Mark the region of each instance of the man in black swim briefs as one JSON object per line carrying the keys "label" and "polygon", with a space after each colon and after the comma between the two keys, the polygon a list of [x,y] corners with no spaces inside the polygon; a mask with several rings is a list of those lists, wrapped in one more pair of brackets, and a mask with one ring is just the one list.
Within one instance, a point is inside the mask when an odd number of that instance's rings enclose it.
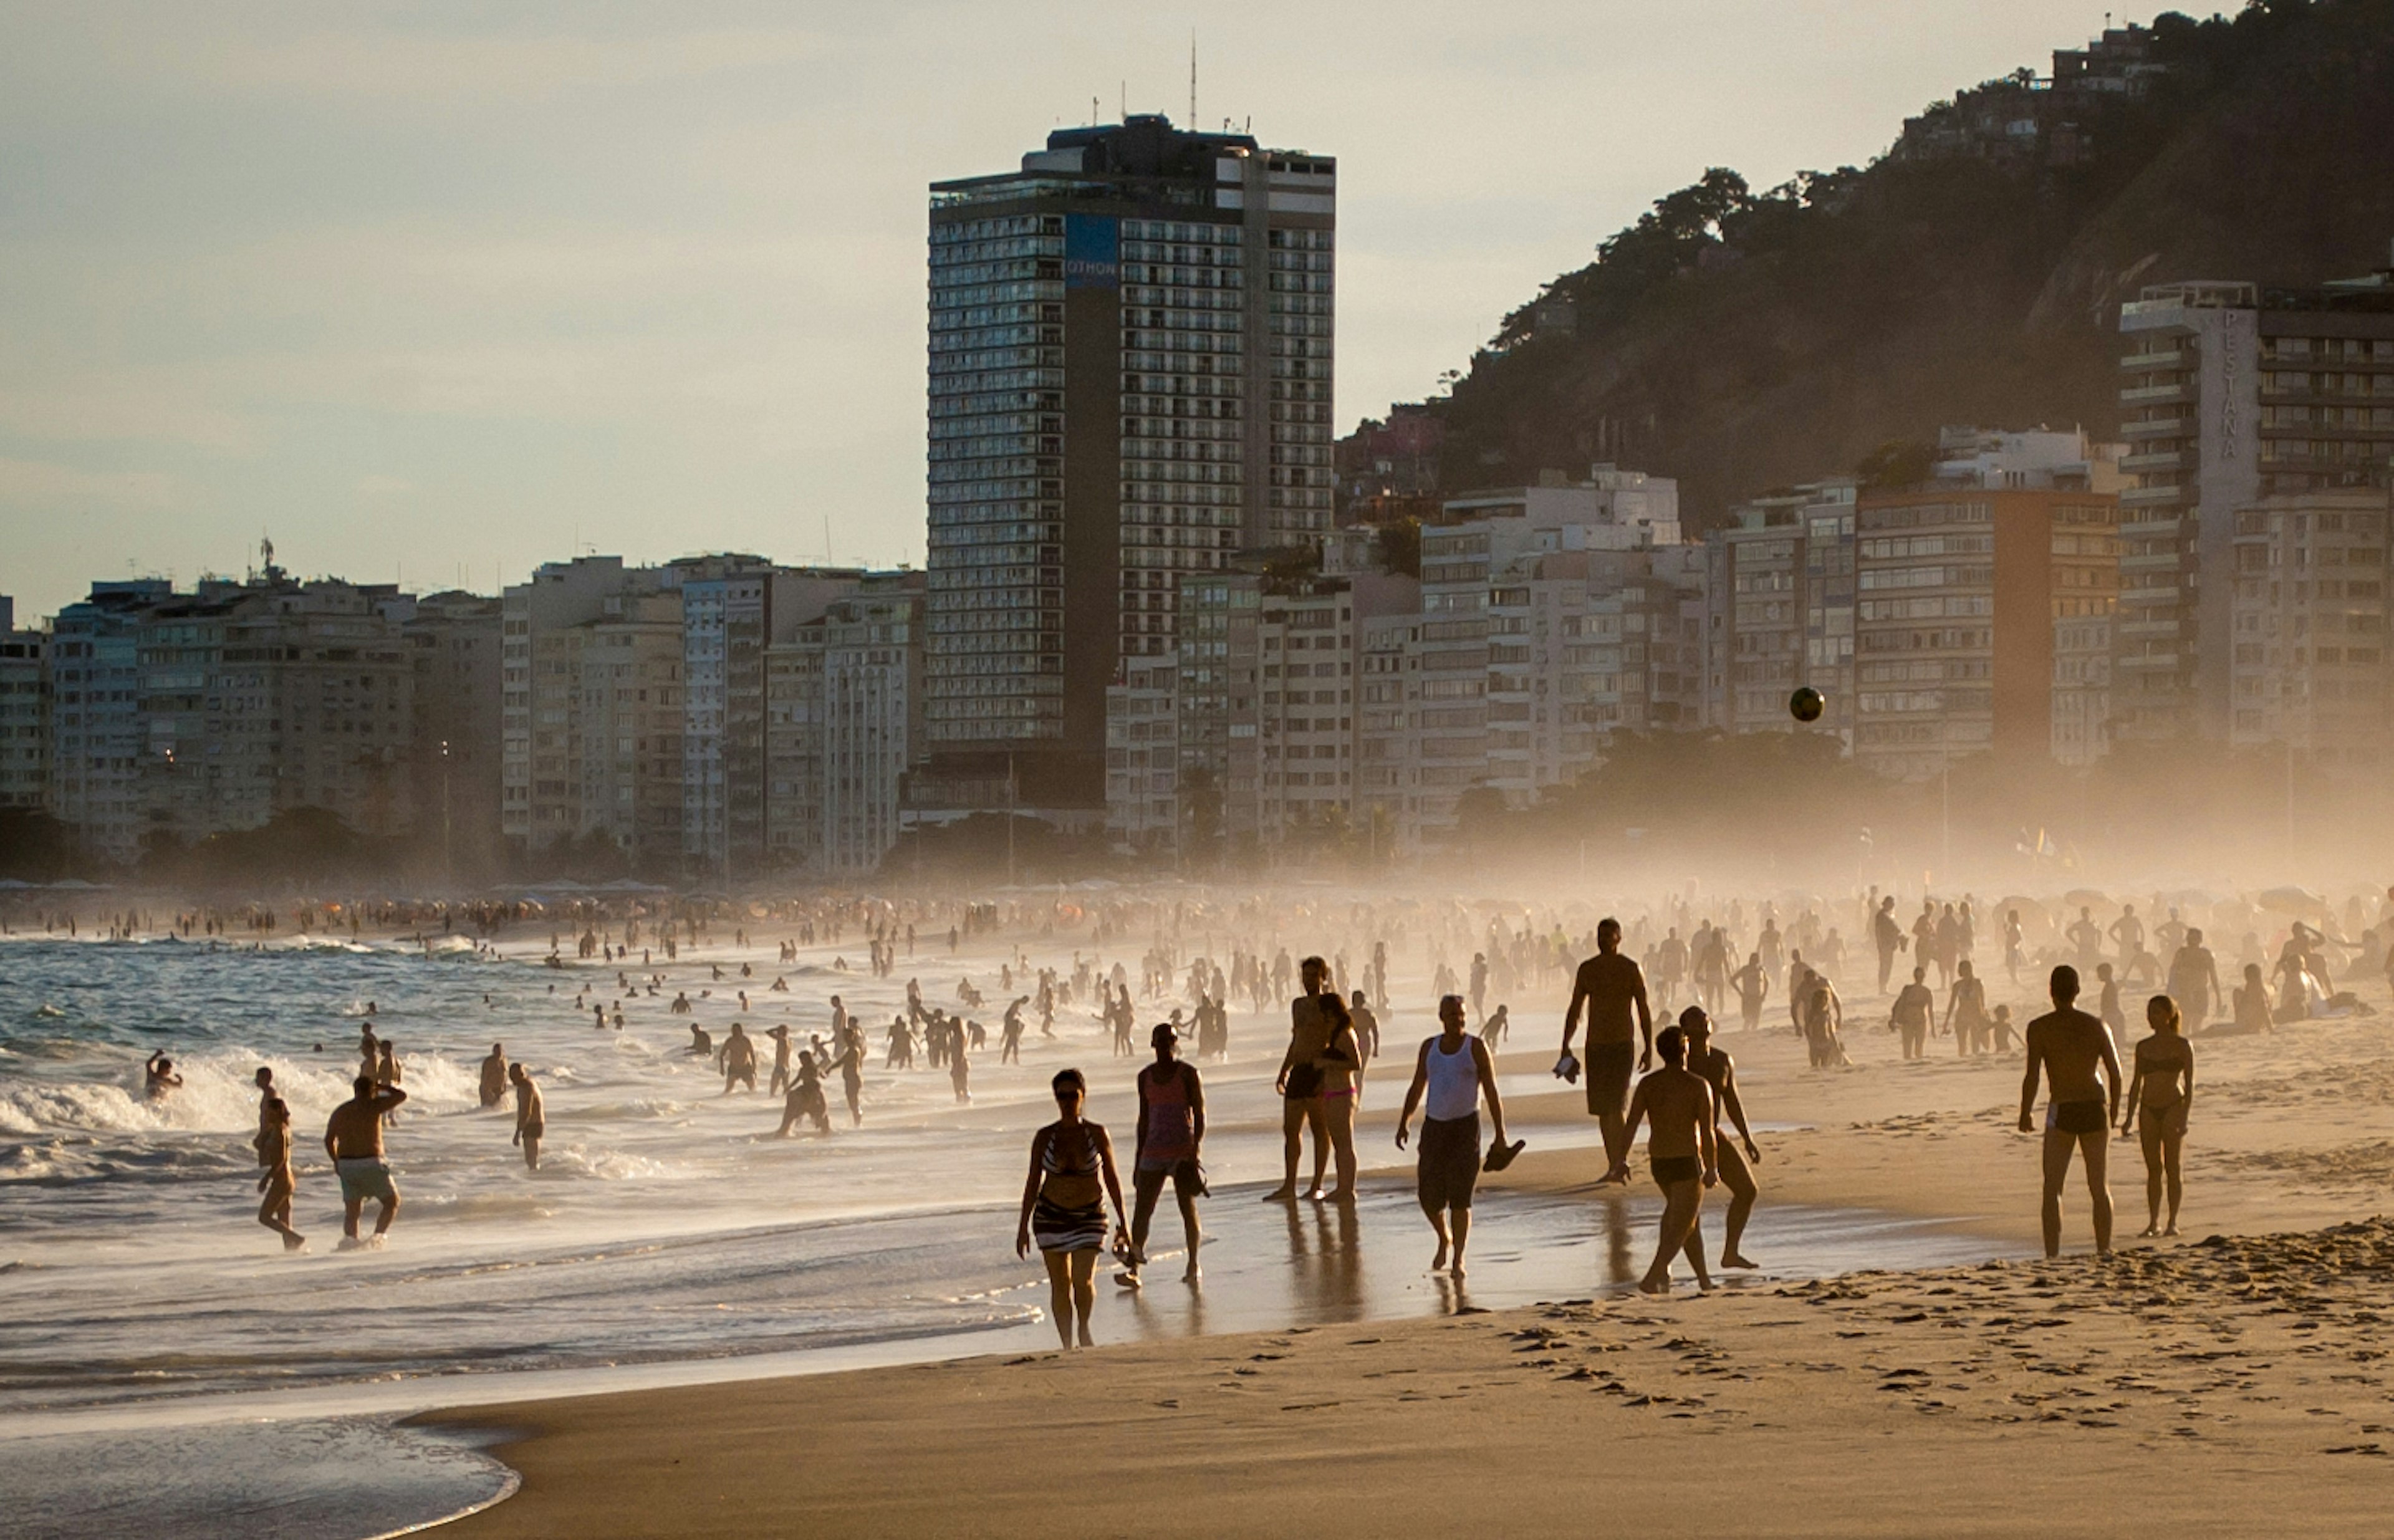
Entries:
{"label": "man in black swim briefs", "polygon": [[1585,1072],[1587,1110],[1599,1120],[1610,1167],[1625,1169],[1627,1129],[1624,1113],[1633,1070],[1641,1073],[1651,1068],[1654,1036],[1644,976],[1637,961],[1620,953],[1622,928],[1617,919],[1606,917],[1598,928],[1598,954],[1581,963],[1563,1026],[1562,1053],[1568,1060],[1584,1006],[1588,1013]]}
{"label": "man in black swim briefs", "polygon": [[2112,1206],[2107,1180],[2108,1128],[2117,1121],[2124,1079],[2113,1040],[2101,1020],[2075,1007],[2081,983],[2076,968],[2061,965],[2053,969],[2049,991],[2056,1009],[2030,1022],[2025,1033],[2027,1058],[2018,1126],[2022,1133],[2035,1132],[2033,1106],[2041,1074],[2051,1086],[2043,1139],[2042,1228],[2045,1256],[2059,1256],[2061,1231],[2061,1194],[2073,1152],[2084,1155],[2097,1252],[2107,1255],[2111,1249]]}
{"label": "man in black swim briefs", "polygon": [[1704,1292],[1713,1286],[1700,1250],[1686,1245],[1698,1221],[1703,1191],[1717,1182],[1715,1098],[1708,1080],[1687,1068],[1688,1037],[1679,1027],[1665,1028],[1656,1042],[1665,1066],[1640,1079],[1624,1123],[1623,1153],[1614,1163],[1611,1177],[1624,1183],[1628,1178],[1627,1141],[1641,1122],[1651,1121],[1648,1147],[1651,1173],[1665,1200],[1654,1259],[1638,1288],[1649,1295],[1668,1293],[1671,1258],[1685,1249]]}

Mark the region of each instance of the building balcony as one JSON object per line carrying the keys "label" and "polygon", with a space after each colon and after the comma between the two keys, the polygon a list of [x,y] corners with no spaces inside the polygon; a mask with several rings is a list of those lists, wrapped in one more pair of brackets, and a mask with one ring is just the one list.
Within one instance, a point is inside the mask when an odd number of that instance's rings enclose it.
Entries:
{"label": "building balcony", "polygon": [[2130,454],[2123,457],[2119,463],[2121,471],[2138,474],[2159,470],[2174,470],[2186,468],[2190,456],[2184,450],[2169,449]]}
{"label": "building balcony", "polygon": [[2167,484],[2156,486],[2143,486],[2125,489],[2119,494],[2121,506],[2124,508],[2173,505],[2181,506],[2191,500],[2193,488],[2181,484]]}
{"label": "building balcony", "polygon": [[2173,346],[2165,349],[2127,354],[2120,359],[2120,367],[2124,373],[2143,373],[2180,369],[2190,366],[2187,355],[2182,347]]}
{"label": "building balcony", "polygon": [[2179,665],[2177,653],[2142,653],[2119,656],[2112,661],[2115,672],[2125,675],[2146,675],[2161,673],[2175,673]]}
{"label": "building balcony", "polygon": [[2160,585],[2150,584],[2140,586],[2123,587],[2117,599],[2123,612],[2142,608],[2175,607],[2185,602],[2188,593],[2186,588],[2177,584]]}
{"label": "building balcony", "polygon": [[2122,438],[2132,441],[2165,438],[2177,438],[2191,435],[2194,427],[2193,418],[2182,415],[2170,416],[2124,423],[2120,430]]}
{"label": "building balcony", "polygon": [[2118,528],[2118,535],[2122,540],[2168,538],[2180,534],[2184,528],[2182,517],[2172,510],[2162,517],[2148,517],[2135,520],[2123,522]]}
{"label": "building balcony", "polygon": [[2175,550],[2159,553],[2122,555],[2117,562],[2122,573],[2150,573],[2179,570],[2182,562],[2182,554]]}
{"label": "building balcony", "polygon": [[2128,388],[2120,391],[2119,401],[2124,408],[2167,403],[2191,402],[2194,398],[2194,387],[2190,381],[2167,384]]}

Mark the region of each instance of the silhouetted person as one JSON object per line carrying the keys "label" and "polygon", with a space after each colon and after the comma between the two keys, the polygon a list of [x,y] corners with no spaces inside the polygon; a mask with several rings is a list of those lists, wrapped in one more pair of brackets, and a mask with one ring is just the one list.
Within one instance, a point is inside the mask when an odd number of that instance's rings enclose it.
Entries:
{"label": "silhouetted person", "polygon": [[2025,1034],[2027,1053],[2019,1122],[2020,1132],[2034,1132],[2033,1103],[2042,1075],[2050,1086],[2043,1142],[2042,1228],[2046,1256],[2059,1256],[2061,1231],[2061,1193],[2073,1151],[2085,1156],[2097,1252],[2110,1253],[2113,1212],[2107,1183],[2108,1130],[2117,1121],[2124,1085],[2111,1035],[2098,1019],[2074,1007],[2081,982],[2075,968],[2064,966],[2054,968],[2049,990],[2056,1009],[2029,1022]]}

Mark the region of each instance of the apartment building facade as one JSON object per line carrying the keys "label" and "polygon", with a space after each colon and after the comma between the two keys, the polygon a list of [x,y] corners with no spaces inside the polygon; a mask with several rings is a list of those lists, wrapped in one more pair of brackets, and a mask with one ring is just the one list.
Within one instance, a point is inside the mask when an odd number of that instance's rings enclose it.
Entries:
{"label": "apartment building facade", "polygon": [[2175,737],[2190,724],[2206,739],[2226,740],[2232,732],[2234,560],[2238,514],[2264,499],[2289,493],[2387,485],[2394,457],[2394,269],[2364,278],[2306,288],[2270,288],[2247,282],[2193,282],[2151,286],[2121,309],[2122,433],[2130,448],[2121,466],[2137,482],[2121,493],[2124,583],[2115,631],[2114,716],[2121,735],[2147,740]]}
{"label": "apartment building facade", "polygon": [[401,631],[413,664],[413,779],[417,824],[427,845],[438,854],[443,876],[475,878],[495,875],[501,849],[504,606],[501,598],[452,590],[408,599],[399,612]]}
{"label": "apartment building facade", "polygon": [[2325,769],[2374,774],[2394,747],[2388,715],[2394,713],[2394,668],[2388,659],[2389,507],[2387,491],[2374,488],[2339,488],[2280,494],[2238,512],[2235,538],[2231,743],[2245,746],[2282,744]]}
{"label": "apartment building facade", "polygon": [[[1938,773],[1954,758],[1987,752],[2008,756],[2051,754],[2055,738],[2058,625],[2110,616],[2118,595],[2117,498],[2090,492],[1935,486],[1864,494],[1858,502],[1854,758],[1892,777],[1916,779]],[[2082,699],[2060,708],[2064,718],[2085,709]]]}
{"label": "apartment building facade", "polygon": [[1180,577],[1220,568],[1228,552],[1314,541],[1330,529],[1335,169],[1330,157],[1266,149],[1249,135],[1179,131],[1160,116],[1136,116],[1122,124],[1057,131],[1013,173],[935,184],[931,191],[927,652],[925,754],[909,787],[914,817],[944,821],[980,809],[1015,808],[1071,827],[1094,826],[1108,803],[1106,697],[1130,657],[1175,657]]}
{"label": "apartment building facade", "polygon": [[46,811],[48,799],[50,733],[49,633],[37,627],[19,628],[15,624],[13,599],[0,595],[0,808]]}

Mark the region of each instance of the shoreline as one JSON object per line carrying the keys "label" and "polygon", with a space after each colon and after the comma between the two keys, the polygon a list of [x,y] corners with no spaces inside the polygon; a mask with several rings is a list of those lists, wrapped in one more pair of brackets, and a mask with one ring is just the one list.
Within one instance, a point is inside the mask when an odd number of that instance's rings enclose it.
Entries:
{"label": "shoreline", "polygon": [[2288,1533],[2382,1534],[2385,1459],[2394,1458],[2394,1403],[2376,1373],[2378,1305],[2394,1272],[2394,1223],[2376,1218],[2331,1228],[2056,1260],[1882,1271],[1700,1296],[1608,1298],[1348,1329],[1300,1327],[1204,1339],[977,1359],[697,1391],[664,1391],[426,1414],[410,1426],[479,1434],[524,1481],[517,1497],[456,1523],[459,1535],[1028,1533],[1051,1529],[1067,1483],[1092,1503],[1145,1505],[1141,1533],[1279,1533],[1294,1517],[1331,1536],[1486,1527],[1488,1503],[1502,1494],[1505,1533],[1585,1521],[1593,1499],[1620,1525],[1670,1534],[2158,1536],[2216,1532],[2223,1518],[2301,1512]]}
{"label": "shoreline", "polygon": [[[2110,1142],[2118,1253],[2092,1257],[2082,1176],[2066,1190],[2063,1257],[1899,1270],[1864,1266],[1816,1280],[1667,1296],[1611,1296],[1344,1327],[1299,1323],[1243,1334],[1018,1353],[682,1391],[662,1390],[428,1412],[422,1426],[482,1431],[525,1481],[516,1498],[456,1526],[461,1535],[691,1533],[1027,1533],[1054,1520],[1053,1440],[1093,1491],[1151,1506],[1160,1533],[1282,1533],[1293,1516],[1331,1537],[1484,1524],[1486,1502],[1501,1493],[1509,1530],[1585,1521],[1592,1479],[1617,1520],[1668,1534],[2177,1536],[2211,1531],[2223,1513],[2302,1512],[2298,1533],[2382,1534],[2382,1458],[2394,1458],[2394,1396],[2376,1368],[2377,1307],[2394,1275],[2394,1223],[2367,1219],[2394,1152],[2394,1046],[2368,1020],[2207,1044],[2183,1239],[2142,1241],[2142,1165],[2133,1139]],[[2037,1142],[2015,1132],[2019,1061],[1940,1059],[1904,1066],[1875,1032],[1857,1041],[1862,1071],[1796,1077],[1770,1036],[1724,1038],[1754,1068],[1748,1106],[1809,1125],[1764,1138],[1761,1209],[1816,1204],[1945,1224],[2015,1254],[2036,1251]],[[1491,1189],[1577,1200],[1594,1192],[1595,1152],[1533,1145]],[[1509,1103],[1513,1123],[1553,1116],[1571,1092]],[[1630,1250],[1641,1266],[1653,1242],[1640,1223]],[[2303,1070],[2322,1056],[2345,1067],[2334,1077]],[[1706,1232],[1717,1246],[1718,1198],[1707,1201]]]}

